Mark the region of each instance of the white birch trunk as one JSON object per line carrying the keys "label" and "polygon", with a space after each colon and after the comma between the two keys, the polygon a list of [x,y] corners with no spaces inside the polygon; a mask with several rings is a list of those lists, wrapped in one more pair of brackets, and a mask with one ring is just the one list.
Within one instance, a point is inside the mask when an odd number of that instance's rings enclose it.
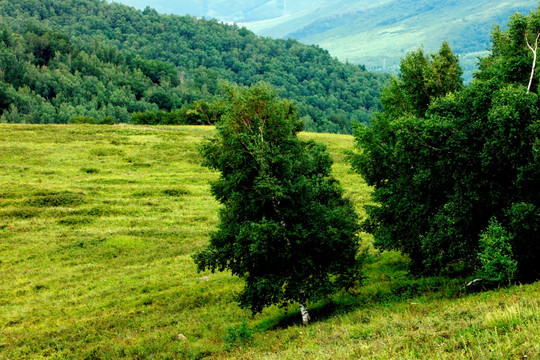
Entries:
{"label": "white birch trunk", "polygon": [[529,93],[532,83],[534,77],[534,73],[536,65],[537,58],[538,42],[538,41],[540,37],[540,33],[539,33],[536,38],[535,45],[534,49],[531,44],[529,44],[528,38],[526,34],[525,36],[527,45],[529,48],[533,53],[533,61],[530,78],[529,83],[527,89],[527,93]]}
{"label": "white birch trunk", "polygon": [[310,318],[306,305],[302,303],[301,305],[300,303],[300,308],[302,319],[302,324],[306,327],[310,320]]}
{"label": "white birch trunk", "polygon": [[531,92],[530,91],[530,90],[534,76],[534,74],[537,58],[537,52],[535,51],[533,51],[534,56],[533,61],[533,62],[530,79],[529,82],[527,89],[527,93]]}

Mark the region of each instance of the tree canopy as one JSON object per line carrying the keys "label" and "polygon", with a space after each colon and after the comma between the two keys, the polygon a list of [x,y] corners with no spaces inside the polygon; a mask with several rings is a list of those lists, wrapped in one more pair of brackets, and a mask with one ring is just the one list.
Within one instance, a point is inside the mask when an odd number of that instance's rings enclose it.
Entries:
{"label": "tree canopy", "polygon": [[96,0],[0,0],[0,55],[2,62],[1,84],[9,89],[9,105],[0,108],[0,115],[7,113],[3,120],[11,122],[66,122],[71,116],[82,115],[97,118],[112,116],[118,121],[131,121],[133,113],[148,113],[146,118],[161,118],[160,111],[169,112],[182,109],[186,112],[194,101],[212,102],[221,94],[220,81],[249,86],[263,80],[273,85],[280,96],[293,100],[307,130],[314,131],[350,133],[352,121],[368,123],[374,111],[380,109],[379,92],[387,76],[366,71],[362,66],[341,63],[326,51],[315,46],[307,46],[293,40],[276,40],[257,36],[244,28],[189,16],[161,15],[149,8],[139,11],[124,5]]}
{"label": "tree canopy", "polygon": [[353,165],[375,189],[373,197],[378,204],[367,208],[369,217],[363,225],[374,234],[376,243],[384,249],[398,249],[410,255],[412,271],[419,273],[473,274],[482,268],[493,269],[484,260],[493,259],[494,244],[505,251],[497,256],[499,263],[517,263],[517,271],[511,275],[520,280],[540,279],[540,164],[538,74],[534,74],[531,92],[527,90],[533,62],[533,53],[527,46],[527,39],[535,39],[540,32],[539,11],[526,16],[518,14],[512,17],[506,30],[496,28],[493,33],[493,50],[490,56],[481,60],[479,69],[470,85],[464,88],[459,81],[460,68],[446,44],[430,61],[419,51],[409,54],[402,62],[400,74],[383,93],[383,112],[375,117],[371,128],[360,126],[355,131],[358,152],[352,158]]}
{"label": "tree canopy", "polygon": [[305,300],[314,300],[343,288],[349,288],[360,279],[360,262],[358,256],[358,219],[351,203],[343,197],[343,192],[337,180],[331,177],[331,160],[322,144],[300,141],[296,135],[302,127],[292,103],[278,98],[277,94],[265,84],[258,84],[248,88],[230,88],[227,93],[227,109],[217,125],[217,135],[202,147],[205,165],[220,172],[220,179],[212,183],[212,193],[223,204],[218,230],[212,234],[209,245],[194,256],[199,270],[231,270],[232,274],[245,279],[245,286],[239,297],[240,305],[257,313],[270,304],[284,304],[295,301],[305,305]]}

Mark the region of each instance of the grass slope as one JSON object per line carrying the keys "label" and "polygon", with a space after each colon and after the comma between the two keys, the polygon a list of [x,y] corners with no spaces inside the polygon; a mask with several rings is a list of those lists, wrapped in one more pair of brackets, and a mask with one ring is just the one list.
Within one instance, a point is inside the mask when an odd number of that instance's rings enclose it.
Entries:
{"label": "grass slope", "polygon": [[[464,294],[461,282],[441,278],[409,279],[405,272],[406,259],[396,253],[377,254],[372,248],[365,287],[312,306],[313,323],[305,329],[300,326],[297,308],[280,309],[273,307],[254,317],[234,304],[234,294],[243,284],[228,274],[197,274],[189,254],[204,245],[217,222],[217,204],[210,194],[208,181],[216,178],[217,174],[201,167],[197,146],[214,132],[212,127],[66,126],[0,125],[0,316],[0,359],[181,359],[185,358],[244,359],[342,359],[350,358],[383,359],[411,358],[430,359],[483,358],[487,359],[540,358],[540,283],[475,294]],[[352,173],[344,161],[344,151],[352,147],[351,136],[302,133],[300,137],[325,142],[335,160],[334,172],[359,209],[369,200],[369,189],[358,175]],[[369,236],[362,239],[369,248]]]}

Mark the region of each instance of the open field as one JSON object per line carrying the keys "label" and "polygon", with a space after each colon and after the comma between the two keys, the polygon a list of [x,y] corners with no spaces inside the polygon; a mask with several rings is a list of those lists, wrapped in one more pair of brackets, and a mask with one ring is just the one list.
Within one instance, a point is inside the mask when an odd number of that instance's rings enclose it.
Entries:
{"label": "open field", "polygon": [[[378,253],[370,248],[368,235],[361,236],[371,255],[366,271],[366,284],[351,294],[339,294],[325,302],[312,305],[313,322],[306,328],[301,327],[298,309],[272,307],[253,317],[234,303],[235,292],[241,288],[242,282],[226,273],[196,273],[190,254],[207,242],[209,233],[217,224],[217,203],[210,194],[208,182],[218,175],[201,166],[197,146],[214,132],[212,127],[159,127],[68,125],[52,126],[0,125],[0,359],[190,359],[201,358],[224,359],[523,359],[540,359],[540,282],[480,293],[465,293],[462,281],[440,278],[410,279],[405,272],[406,259],[397,253]],[[301,137],[326,143],[335,161],[334,173],[360,211],[369,198],[369,189],[359,175],[353,174],[345,162],[344,152],[353,146],[351,136],[301,133]]]}

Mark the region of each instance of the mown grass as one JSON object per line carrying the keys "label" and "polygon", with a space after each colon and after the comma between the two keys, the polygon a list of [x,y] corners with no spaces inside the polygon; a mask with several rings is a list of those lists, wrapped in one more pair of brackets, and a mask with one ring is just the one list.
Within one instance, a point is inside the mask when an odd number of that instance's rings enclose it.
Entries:
{"label": "mown grass", "polygon": [[[306,328],[300,327],[298,309],[272,307],[253,317],[234,303],[234,296],[243,283],[227,273],[197,273],[190,255],[208,241],[208,235],[217,224],[217,204],[210,194],[208,182],[218,175],[200,166],[197,146],[214,132],[212,127],[155,127],[75,125],[59,126],[0,125],[0,359],[194,359],[198,358],[237,359],[371,359],[511,359],[540,357],[540,283],[471,294],[464,291],[462,281],[441,278],[413,279],[406,274],[406,258],[397,253],[378,253],[371,248],[364,286],[349,294],[338,294],[331,299],[311,305],[314,321]],[[369,189],[358,175],[351,172],[344,160],[344,152],[352,147],[352,136],[302,133],[300,137],[325,142],[335,160],[334,173],[361,213],[363,204],[369,201]],[[370,238],[364,233],[361,240],[369,247]]]}

